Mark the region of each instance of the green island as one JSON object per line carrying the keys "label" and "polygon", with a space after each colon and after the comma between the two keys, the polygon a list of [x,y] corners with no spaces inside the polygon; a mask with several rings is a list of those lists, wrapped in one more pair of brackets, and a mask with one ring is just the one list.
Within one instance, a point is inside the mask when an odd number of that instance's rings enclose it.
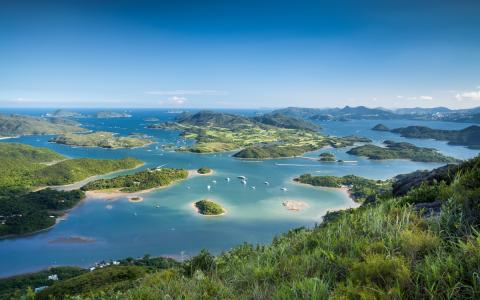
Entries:
{"label": "green island", "polygon": [[[323,223],[312,228],[298,228],[276,237],[270,245],[241,244],[215,257],[205,250],[183,262],[161,261],[152,265],[142,259],[138,261],[132,259],[122,260],[119,266],[109,266],[77,275],[59,277],[58,281],[48,283],[49,287],[37,294],[38,299],[61,298],[68,294],[74,299],[88,296],[93,299],[157,299],[169,294],[172,298],[193,299],[425,299],[476,299],[480,293],[477,276],[480,265],[480,207],[477,202],[480,197],[480,157],[462,163],[456,167],[456,172],[449,174],[448,180],[430,181],[414,187],[395,197],[387,196],[364,202],[359,208],[327,213]],[[35,286],[39,279],[38,275],[30,274],[15,278],[0,279],[0,287],[7,286],[6,293],[15,294],[17,298],[34,294],[27,286]],[[129,270],[124,267],[140,268]]]}
{"label": "green island", "polygon": [[196,207],[199,214],[211,216],[220,215],[224,214],[226,212],[222,207],[222,206],[208,199],[204,199],[194,203],[195,208]]}
{"label": "green island", "polygon": [[372,129],[372,130],[377,131],[390,131],[390,129],[386,126],[383,124],[379,124],[375,125]]}
{"label": "green island", "polygon": [[404,142],[395,142],[387,140],[383,142],[386,146],[386,148],[374,145],[364,145],[350,149],[347,153],[352,155],[365,156],[371,159],[377,160],[394,159],[409,159],[413,161],[422,162],[454,163],[459,161],[455,158],[446,156],[440,153],[436,149],[419,147],[412,144]]}
{"label": "green island", "polygon": [[11,137],[25,135],[39,135],[62,134],[77,132],[82,132],[86,131],[85,129],[80,127],[78,123],[60,118],[43,118],[19,115],[10,115],[0,114],[0,137]]}
{"label": "green island", "polygon": [[320,159],[319,160],[323,162],[334,162],[336,161],[335,156],[333,153],[328,152],[324,152],[319,155]]}
{"label": "green island", "polygon": [[213,172],[213,170],[207,167],[202,167],[198,169],[197,172],[199,174],[206,175],[204,174],[209,174]]}
{"label": "green island", "polygon": [[120,176],[109,179],[100,179],[92,181],[83,186],[81,190],[85,191],[100,190],[115,190],[129,193],[167,186],[177,181],[186,179],[188,176],[188,171],[183,169],[163,168],[159,168],[151,170],[149,169],[132,174]]}
{"label": "green island", "polygon": [[50,139],[51,142],[73,146],[88,147],[96,147],[117,149],[120,148],[132,148],[143,147],[152,143],[152,141],[140,136],[135,135],[124,137],[116,136],[115,133],[109,132],[94,132],[82,134],[70,133],[58,136]]}
{"label": "green island", "polygon": [[348,188],[349,193],[354,201],[362,203],[366,201],[370,202],[375,201],[379,198],[384,198],[392,195],[392,182],[389,180],[385,181],[368,179],[353,175],[347,175],[342,177],[332,176],[313,176],[310,174],[304,174],[293,180],[304,184],[308,184],[313,186],[324,187],[339,188],[344,187]]}
{"label": "green island", "polygon": [[473,125],[460,130],[447,130],[433,129],[428,127],[422,126],[411,126],[400,128],[392,129],[391,132],[400,134],[403,137],[411,138],[430,139],[441,140],[448,141],[449,144],[466,146],[472,149],[480,149],[480,126]]}
{"label": "green island", "polygon": [[102,160],[85,158],[73,159],[67,159],[54,151],[44,148],[38,148],[23,144],[9,143],[0,143],[0,164],[2,168],[0,175],[0,237],[30,233],[50,227],[55,224],[56,218],[63,215],[65,211],[71,208],[84,198],[84,192],[76,190],[66,192],[50,189],[37,190],[41,187],[71,184],[95,175],[100,175],[124,169],[134,168],[142,164],[138,159],[128,158],[113,160]]}
{"label": "green island", "polygon": [[312,129],[317,127],[313,123],[277,114],[251,118],[244,117],[239,115],[205,111],[194,114],[182,114],[177,117],[175,123],[151,124],[148,128],[157,128],[181,131],[184,138],[193,139],[197,142],[192,146],[181,147],[176,151],[186,151],[198,153],[209,153],[231,151],[241,149],[233,157],[251,159],[258,159],[277,158],[299,156],[306,152],[316,150],[326,146],[339,147],[350,146],[357,142],[370,142],[370,140],[362,137],[353,136],[343,137],[328,137]]}

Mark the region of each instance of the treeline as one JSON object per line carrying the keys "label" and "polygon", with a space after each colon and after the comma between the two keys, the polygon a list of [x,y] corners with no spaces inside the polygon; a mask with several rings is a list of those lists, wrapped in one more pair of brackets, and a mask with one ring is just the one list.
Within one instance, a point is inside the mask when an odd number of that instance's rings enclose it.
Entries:
{"label": "treeline", "polygon": [[50,227],[54,225],[58,216],[63,214],[65,210],[70,209],[86,196],[84,192],[79,190],[67,191],[59,191],[47,188],[43,190],[32,192],[28,192],[23,188],[0,188],[0,236],[25,234]]}
{"label": "treeline", "polygon": [[376,201],[377,198],[382,197],[384,198],[390,196],[392,192],[392,185],[391,181],[373,180],[353,175],[347,175],[342,177],[332,176],[313,176],[310,174],[304,174],[293,180],[298,182],[315,186],[339,188],[343,186],[347,187],[352,198],[357,202],[364,202],[368,200],[368,202]]}
{"label": "treeline", "polygon": [[166,186],[176,181],[186,179],[188,175],[188,171],[183,169],[162,168],[158,169],[141,171],[134,174],[126,175],[108,179],[100,179],[91,182],[80,188],[85,191],[92,190],[118,189],[125,192],[133,192]]}

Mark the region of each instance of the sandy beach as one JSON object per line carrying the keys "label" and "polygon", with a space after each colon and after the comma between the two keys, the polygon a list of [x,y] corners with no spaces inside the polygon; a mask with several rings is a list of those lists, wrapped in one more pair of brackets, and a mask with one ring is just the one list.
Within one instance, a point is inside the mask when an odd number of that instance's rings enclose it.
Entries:
{"label": "sandy beach", "polygon": [[216,172],[213,170],[212,169],[209,173],[203,174],[198,173],[197,170],[188,170],[188,177],[191,178],[189,177],[202,176],[210,176],[214,174]]}

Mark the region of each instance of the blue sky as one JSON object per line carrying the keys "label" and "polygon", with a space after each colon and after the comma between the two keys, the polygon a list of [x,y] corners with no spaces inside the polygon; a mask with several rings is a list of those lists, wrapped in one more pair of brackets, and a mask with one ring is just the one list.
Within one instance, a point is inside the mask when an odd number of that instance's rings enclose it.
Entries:
{"label": "blue sky", "polygon": [[394,107],[431,106],[465,107],[480,106],[480,1],[171,1],[97,1],[0,1],[0,107],[144,107],[257,108],[290,106],[325,107],[356,105]]}

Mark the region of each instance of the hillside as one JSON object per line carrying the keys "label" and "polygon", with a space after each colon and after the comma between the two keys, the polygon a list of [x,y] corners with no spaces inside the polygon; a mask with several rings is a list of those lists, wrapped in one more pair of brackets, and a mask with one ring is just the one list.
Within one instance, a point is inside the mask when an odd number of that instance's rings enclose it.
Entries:
{"label": "hillside", "polygon": [[56,222],[56,218],[62,215],[84,198],[84,192],[76,190],[65,192],[50,189],[36,190],[40,187],[69,184],[80,181],[92,176],[104,174],[119,170],[133,168],[141,164],[139,160],[128,158],[113,160],[102,160],[85,158],[73,159],[67,159],[54,151],[44,148],[36,148],[28,145],[9,143],[0,143],[0,164],[2,168],[0,175],[0,237],[14,235],[30,233],[53,226]]}
{"label": "hillside", "polygon": [[347,153],[352,155],[365,156],[371,159],[379,160],[390,159],[409,159],[413,161],[426,162],[432,162],[447,163],[458,162],[455,158],[445,156],[432,148],[428,148],[418,147],[409,143],[401,142],[385,141],[386,148],[373,145],[364,145],[350,149]]}
{"label": "hillside", "polygon": [[61,135],[50,139],[50,141],[55,143],[69,145],[73,146],[88,147],[96,147],[116,149],[121,148],[131,148],[142,147],[148,145],[153,142],[147,139],[134,136],[129,136],[125,137],[119,136],[111,132],[94,132],[92,133],[82,134],[78,134],[72,133]]}
{"label": "hillside", "polygon": [[461,130],[448,130],[432,129],[428,127],[420,126],[411,126],[400,128],[393,129],[391,132],[400,134],[401,136],[409,138],[434,139],[439,140],[444,140],[449,142],[449,144],[466,146],[473,149],[480,149],[480,126],[473,125],[468,127]]}
{"label": "hillside", "polygon": [[288,116],[284,114],[278,113],[272,113],[270,114],[265,114],[261,116],[254,117],[253,119],[258,122],[264,124],[282,128],[296,129],[314,131],[318,130],[320,127],[314,123],[301,119]]}
{"label": "hillside", "polygon": [[[480,210],[478,204],[480,184],[480,157],[460,165],[454,180],[448,183],[434,182],[413,189],[400,198],[382,197],[359,208],[328,214],[325,218],[326,222],[312,229],[298,228],[275,238],[271,244],[259,246],[248,244],[240,245],[216,257],[204,251],[178,265],[164,265],[155,269],[145,267],[122,277],[116,274],[127,274],[124,265],[108,267],[58,281],[40,293],[41,299],[47,299],[49,295],[65,298],[66,294],[108,299],[312,299],[478,299],[480,291],[476,276],[480,267],[480,238],[478,234],[480,223]],[[132,260],[132,266],[141,266]]]}
{"label": "hillside", "polygon": [[74,132],[82,132],[86,130],[78,126],[78,124],[71,121],[55,118],[41,118],[28,116],[0,114],[0,137],[10,137],[22,135],[33,135],[56,134],[62,134]]}

